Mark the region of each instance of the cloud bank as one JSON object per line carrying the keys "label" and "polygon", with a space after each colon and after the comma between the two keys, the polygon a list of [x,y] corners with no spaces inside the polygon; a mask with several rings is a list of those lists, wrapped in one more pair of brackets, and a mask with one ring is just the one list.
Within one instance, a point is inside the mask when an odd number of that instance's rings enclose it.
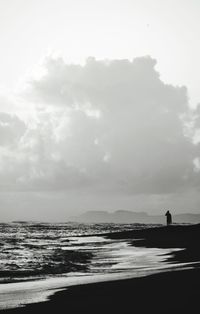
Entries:
{"label": "cloud bank", "polygon": [[199,107],[195,110],[190,109],[186,87],[174,86],[162,82],[158,73],[155,68],[157,61],[149,57],[143,57],[137,58],[132,61],[124,60],[98,60],[89,57],[84,66],[68,64],[61,58],[54,59],[49,57],[44,62],[44,73],[39,79],[30,78],[26,84],[26,88],[20,96],[25,110],[18,111],[15,103],[15,112],[6,112],[5,100],[2,96],[0,107],[4,109],[0,114],[0,181],[1,191],[85,191],[89,194],[102,196],[110,194],[114,195],[165,195],[173,193],[184,193],[199,188],[199,170],[200,166],[199,157]]}

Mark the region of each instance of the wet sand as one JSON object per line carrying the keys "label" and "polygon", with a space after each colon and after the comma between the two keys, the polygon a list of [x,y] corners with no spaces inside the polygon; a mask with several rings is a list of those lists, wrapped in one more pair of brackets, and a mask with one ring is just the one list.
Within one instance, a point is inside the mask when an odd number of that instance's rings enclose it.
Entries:
{"label": "wet sand", "polygon": [[200,261],[200,224],[195,224],[193,225],[172,225],[168,227],[164,226],[153,228],[138,230],[129,231],[125,232],[109,234],[107,236],[113,239],[118,239],[122,238],[131,240],[133,246],[153,248],[151,247],[160,248],[180,248],[184,249],[173,253],[170,259],[171,261],[184,262],[196,262]]}
{"label": "wet sand", "polygon": [[[71,313],[75,314],[84,313],[147,313],[198,313],[200,292],[200,272],[199,263],[191,264],[191,268],[157,274],[139,278],[111,281],[70,287],[63,291],[59,291],[49,298],[50,301],[29,305],[23,308],[4,310],[2,312],[11,314],[36,313],[48,313],[48,311],[60,313]],[[167,248],[184,248],[184,250],[178,251],[173,253],[169,260],[179,262],[199,262],[200,258],[200,225],[178,226],[174,226],[157,228],[142,230],[123,232],[106,235],[111,238],[129,239],[132,244],[136,246]]]}

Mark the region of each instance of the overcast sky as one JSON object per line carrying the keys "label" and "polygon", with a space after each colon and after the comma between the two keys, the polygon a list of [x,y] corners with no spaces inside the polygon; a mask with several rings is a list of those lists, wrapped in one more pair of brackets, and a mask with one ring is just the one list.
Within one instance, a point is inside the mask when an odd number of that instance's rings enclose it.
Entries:
{"label": "overcast sky", "polygon": [[0,220],[28,219],[45,220],[62,220],[87,210],[107,210],[126,209],[136,211],[146,211],[152,214],[163,213],[167,209],[171,209],[172,213],[187,212],[200,213],[200,150],[199,146],[200,124],[200,91],[199,87],[200,49],[199,39],[200,21],[199,16],[200,4],[198,0],[180,0],[174,1],[148,0],[100,0],[0,0],[0,39],[1,43],[0,74]]}

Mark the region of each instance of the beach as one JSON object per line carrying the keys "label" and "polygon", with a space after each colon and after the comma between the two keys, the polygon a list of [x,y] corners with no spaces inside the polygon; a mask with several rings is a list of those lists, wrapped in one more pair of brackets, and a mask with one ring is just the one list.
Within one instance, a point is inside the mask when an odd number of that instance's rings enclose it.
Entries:
{"label": "beach", "polygon": [[105,237],[115,239],[127,239],[135,247],[179,248],[181,250],[176,250],[168,257],[169,263],[177,263],[179,267],[148,275],[138,277],[138,278],[114,280],[76,285],[67,288],[61,291],[57,291],[53,295],[49,296],[47,301],[34,304],[29,304],[24,307],[5,310],[0,311],[3,313],[39,313],[51,311],[61,313],[135,313],[195,313],[199,305],[200,285],[199,287],[200,273],[199,267],[200,255],[199,243],[200,233],[200,225],[175,225],[167,227],[162,226],[154,228],[120,232],[105,235]]}

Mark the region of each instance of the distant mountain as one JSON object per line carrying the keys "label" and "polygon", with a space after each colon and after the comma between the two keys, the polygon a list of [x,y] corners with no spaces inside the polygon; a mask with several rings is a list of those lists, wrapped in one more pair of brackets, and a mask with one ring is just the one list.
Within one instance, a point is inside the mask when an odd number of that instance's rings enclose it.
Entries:
{"label": "distant mountain", "polygon": [[[92,223],[154,223],[165,224],[166,220],[165,216],[165,212],[163,212],[163,215],[149,215],[148,213],[144,212],[134,212],[126,210],[119,210],[111,213],[106,211],[88,211],[84,213],[79,216],[71,217],[70,220],[75,222]],[[172,218],[174,223],[200,223],[200,214],[194,214],[186,213],[173,215],[173,212],[172,214]]]}

